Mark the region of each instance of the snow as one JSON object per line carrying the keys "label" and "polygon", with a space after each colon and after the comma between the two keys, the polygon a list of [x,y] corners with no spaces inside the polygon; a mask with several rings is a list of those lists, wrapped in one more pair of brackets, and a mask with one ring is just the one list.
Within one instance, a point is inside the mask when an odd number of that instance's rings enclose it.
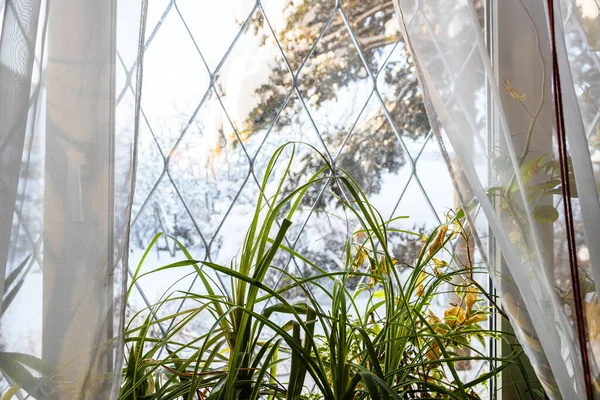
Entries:
{"label": "snow", "polygon": [[385,23],[385,36],[392,37],[396,36],[401,33],[400,32],[400,28],[398,20],[396,18],[392,18]]}

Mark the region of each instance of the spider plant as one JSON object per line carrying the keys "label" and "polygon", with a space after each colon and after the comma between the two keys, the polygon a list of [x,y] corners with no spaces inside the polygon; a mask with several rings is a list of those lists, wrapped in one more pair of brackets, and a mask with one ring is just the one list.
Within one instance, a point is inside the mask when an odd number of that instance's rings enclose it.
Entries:
{"label": "spider plant", "polygon": [[[293,190],[284,190],[293,162],[297,143],[289,143],[277,149],[266,168],[253,217],[238,257],[227,266],[194,259],[187,249],[171,236],[186,258],[143,274],[140,270],[149,252],[163,234],[157,234],[144,254],[132,280],[130,289],[147,275],[166,270],[185,268],[197,276],[202,288],[193,292],[169,290],[158,302],[135,313],[126,329],[126,356],[120,399],[333,399],[338,400],[427,398],[472,399],[479,398],[475,390],[512,363],[517,363],[522,351],[515,347],[512,354],[491,358],[478,343],[488,340],[502,340],[504,334],[480,326],[491,312],[502,312],[473,277],[478,268],[473,265],[453,267],[442,259],[453,256],[447,250],[453,237],[463,234],[461,212],[451,216],[424,239],[418,258],[410,265],[404,265],[392,254],[389,237],[401,231],[394,227],[398,219],[385,221],[350,174],[335,168],[322,156],[324,166]],[[286,236],[308,188],[326,183],[335,186],[338,199],[356,226],[341,253],[345,267],[334,271],[325,270],[286,245]],[[487,365],[487,372],[469,378],[456,369],[456,363],[467,359]],[[310,276],[295,276],[286,269],[281,256],[293,257],[312,268]],[[433,305],[450,287],[460,301],[449,305],[438,318]],[[210,327],[188,339],[182,334],[195,320],[211,321]],[[280,274],[286,278],[283,287],[273,288],[263,282],[268,273]],[[182,299],[193,306],[175,312],[167,312]],[[213,279],[215,273],[228,277],[225,286]],[[276,168],[283,168],[282,177],[273,184]],[[288,300],[298,291],[302,300]],[[169,325],[156,335],[157,326]],[[460,349],[472,349],[466,357]],[[286,162],[285,150],[292,150]],[[274,194],[267,194],[274,184]]]}

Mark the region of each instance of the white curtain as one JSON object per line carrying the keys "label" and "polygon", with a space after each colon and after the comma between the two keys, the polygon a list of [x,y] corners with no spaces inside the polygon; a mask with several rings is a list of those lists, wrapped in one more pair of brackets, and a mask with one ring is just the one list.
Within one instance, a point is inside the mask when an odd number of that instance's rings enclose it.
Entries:
{"label": "white curtain", "polygon": [[[569,262],[563,202],[572,201],[574,220],[578,274],[587,335],[585,343],[595,395],[600,394],[599,376],[600,350],[600,310],[596,293],[600,282],[600,207],[598,196],[600,173],[600,61],[599,56],[600,6],[597,0],[554,0],[556,47],[564,107],[561,111],[565,122],[570,157],[564,175],[571,183],[571,199],[564,199],[557,150],[554,95],[552,88],[553,66],[549,1],[545,0],[512,0],[490,1],[486,18],[479,0],[395,0],[405,39],[416,64],[429,116],[453,175],[464,174],[469,185],[455,185],[468,216],[476,230],[479,244],[489,244],[485,251],[492,250],[488,265],[498,287],[502,303],[543,387],[551,398],[577,399],[587,398],[584,371],[578,338],[575,302]],[[494,247],[502,257],[494,257]]]}
{"label": "white curtain", "polygon": [[135,164],[135,121],[136,65],[142,13],[141,1],[37,0],[2,0],[0,4],[0,299],[2,303],[0,326],[0,393],[10,392],[17,398],[102,399],[117,394],[122,358],[119,322],[124,311],[122,291],[126,281],[128,231]]}

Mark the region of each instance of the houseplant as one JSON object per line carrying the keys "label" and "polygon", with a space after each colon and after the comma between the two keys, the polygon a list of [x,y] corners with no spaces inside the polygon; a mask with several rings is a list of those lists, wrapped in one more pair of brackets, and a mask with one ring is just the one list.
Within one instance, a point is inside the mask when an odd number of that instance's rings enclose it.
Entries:
{"label": "houseplant", "polygon": [[[196,260],[176,238],[170,237],[182,251],[186,258],[141,275],[140,269],[152,247],[163,234],[158,234],[151,242],[134,274],[128,296],[134,285],[148,275],[162,271],[185,268],[197,275],[202,289],[193,292],[169,291],[157,302],[132,316],[126,330],[126,359],[120,398],[125,399],[279,399],[436,398],[479,399],[475,389],[512,363],[518,363],[522,351],[515,347],[511,354],[491,359],[477,342],[503,339],[503,333],[481,327],[491,312],[503,313],[474,277],[478,269],[474,264],[453,266],[447,244],[456,236],[463,235],[461,211],[447,217],[447,221],[424,238],[418,257],[411,265],[402,265],[391,252],[388,238],[397,228],[398,219],[385,221],[350,175],[335,168],[322,156],[323,166],[304,183],[290,190],[283,190],[292,165],[297,144],[288,142],[274,153],[265,172],[253,217],[238,257],[228,266]],[[285,237],[308,187],[324,183],[332,187],[355,229],[350,230],[345,247],[339,250],[345,267],[334,271],[324,270],[285,244]],[[488,371],[473,377],[461,377],[454,364],[466,359],[489,364]],[[295,258],[309,266],[312,272],[309,276],[296,276],[288,272],[281,261],[282,255]],[[196,319],[210,321],[208,329],[186,340],[181,334]],[[443,295],[449,285],[459,300],[436,312],[433,301]],[[273,288],[263,282],[269,273],[281,274],[286,277],[284,286]],[[172,305],[184,300],[193,306],[161,316]],[[216,273],[229,277],[227,285],[218,284],[212,277]],[[158,335],[153,332],[157,325],[167,323],[169,327]],[[281,166],[282,172],[275,181],[275,170]],[[465,347],[471,350],[465,357]]]}

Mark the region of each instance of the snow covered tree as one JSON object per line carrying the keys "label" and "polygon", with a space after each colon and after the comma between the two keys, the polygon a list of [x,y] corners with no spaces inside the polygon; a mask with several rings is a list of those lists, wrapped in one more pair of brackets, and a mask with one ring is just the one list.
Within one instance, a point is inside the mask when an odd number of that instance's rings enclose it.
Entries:
{"label": "snow covered tree", "polygon": [[[215,78],[217,99],[213,92],[167,166],[169,172],[153,196],[163,207],[174,232],[192,232],[185,244],[207,248],[209,244],[195,234],[196,228],[210,241],[212,233],[226,216],[229,222],[242,220],[243,212],[255,200],[251,191],[245,190],[238,196],[237,191],[244,181],[247,187],[254,185],[253,177],[249,178],[245,150],[251,159],[264,138],[261,156],[253,160],[252,169],[260,180],[262,165],[275,147],[288,140],[306,140],[335,159],[336,167],[344,169],[355,178],[368,195],[379,195],[384,189],[384,177],[396,175],[408,160],[400,140],[422,140],[430,129],[420,93],[415,69],[402,41],[392,0],[344,0],[338,10],[334,0],[263,0],[261,9],[254,12],[243,34]],[[324,249],[340,248],[345,236],[329,225],[330,219],[313,216],[315,226],[306,226],[311,238],[298,241],[298,249],[308,251],[325,264],[332,263],[331,257],[320,251],[313,241],[323,236]],[[290,187],[302,181],[306,174],[319,166],[319,160],[312,151],[298,154]],[[324,207],[342,214],[331,187],[317,206],[317,213]],[[227,253],[234,247],[227,237],[216,239],[210,246],[210,251]],[[139,229],[141,243],[145,242],[156,223]],[[316,187],[303,206],[309,208],[319,191]],[[149,192],[157,177],[149,175],[147,185]],[[247,15],[243,11],[238,17],[241,27]],[[181,131],[173,128],[173,143]],[[254,1],[239,0],[247,3],[249,13]],[[237,207],[229,212],[228,207],[234,200]],[[161,135],[170,137],[168,128],[161,131]],[[171,178],[177,190],[171,189]]]}
{"label": "snow covered tree", "polygon": [[[375,76],[378,93],[372,91],[368,106],[359,119],[356,113],[346,116],[330,115],[330,124],[317,126],[324,141],[332,155],[345,143],[336,166],[349,170],[368,193],[377,193],[381,183],[381,173],[396,172],[404,163],[403,151],[398,142],[397,135],[407,138],[421,137],[430,130],[419,90],[415,70],[400,39],[395,11],[391,0],[349,0],[342,3],[343,15],[335,10],[335,1],[320,0],[316,1],[290,1],[283,10],[286,20],[285,28],[275,33],[291,70],[283,62],[272,69],[269,80],[257,89],[260,100],[249,116],[246,126],[251,132],[266,129],[272,124],[277,111],[266,107],[278,108],[283,104],[288,93],[295,83],[301,98],[294,93],[278,124],[292,124],[302,116],[303,101],[311,113],[319,114],[320,110],[333,101],[342,107],[362,107],[367,96],[352,99],[353,91],[370,92],[373,83],[369,74]],[[265,46],[271,45],[274,39],[268,26],[269,14],[264,18],[255,18],[252,22],[256,32],[264,32],[262,39]],[[305,163],[311,164],[316,161],[308,158]],[[381,103],[377,98],[381,94]]]}

